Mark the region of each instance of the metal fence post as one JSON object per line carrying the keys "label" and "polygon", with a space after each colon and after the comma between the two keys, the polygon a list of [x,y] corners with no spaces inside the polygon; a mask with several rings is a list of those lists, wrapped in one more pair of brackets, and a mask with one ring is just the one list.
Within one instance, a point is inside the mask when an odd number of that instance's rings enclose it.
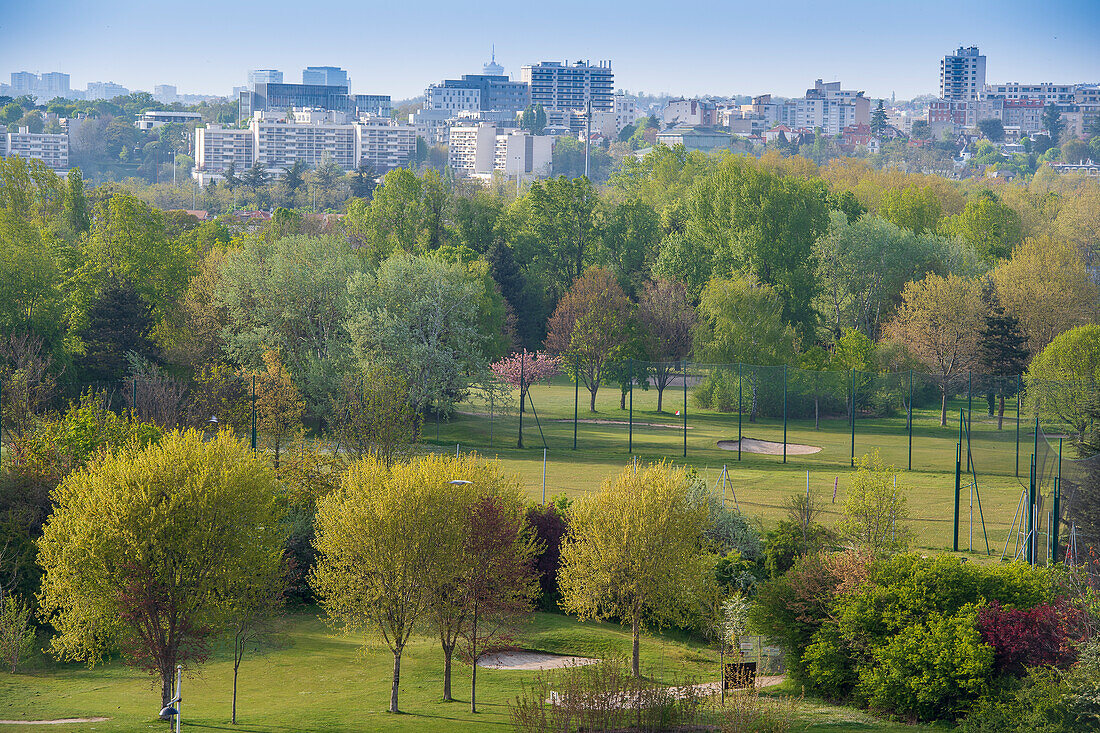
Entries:
{"label": "metal fence post", "polygon": [[1022,377],[1018,374],[1017,379],[1017,406],[1015,460],[1015,476],[1019,478],[1020,436],[1021,410]]}
{"label": "metal fence post", "polygon": [[912,471],[912,453],[913,431],[913,369],[909,370],[909,392],[908,415],[908,470]]}
{"label": "metal fence post", "polygon": [[788,407],[788,367],[784,363],[783,370],[783,463],[787,463]]}
{"label": "metal fence post", "polygon": [[851,425],[850,452],[850,467],[854,467],[855,432],[856,412],[856,393],[855,370],[851,368],[850,373],[851,413],[850,417]]}
{"label": "metal fence post", "polygon": [[632,453],[633,412],[633,384],[634,380],[633,371],[633,359],[628,359],[629,399],[628,438],[628,453]]}
{"label": "metal fence post", "polygon": [[251,395],[251,450],[255,453],[257,449],[257,426],[256,403],[256,377],[254,373],[252,376]]}
{"label": "metal fence post", "polygon": [[738,362],[739,397],[738,410],[738,461],[742,460],[742,445],[743,435],[742,431],[743,409],[743,364]]}
{"label": "metal fence post", "polygon": [[953,534],[952,550],[957,552],[959,548],[959,526],[960,504],[961,482],[961,439],[956,448],[955,474],[954,497]]}
{"label": "metal fence post", "polygon": [[[972,370],[968,370],[968,397],[966,418],[966,422],[968,429],[971,424],[972,408]],[[971,451],[968,449],[967,454],[967,471],[970,471],[971,467]],[[968,447],[970,442],[968,433]]]}
{"label": "metal fence post", "polygon": [[1058,562],[1058,553],[1060,522],[1060,502],[1062,467],[1062,455],[1063,439],[1059,438],[1059,447],[1058,472],[1054,489],[1052,513],[1051,532],[1051,562]]}
{"label": "metal fence post", "polygon": [[526,393],[524,388],[525,372],[525,361],[526,349],[524,348],[520,355],[521,359],[520,364],[520,382],[521,402],[519,412],[519,423],[517,448],[523,449],[523,417],[525,405],[525,401]]}
{"label": "metal fence post", "polygon": [[687,378],[686,359],[682,363],[683,387],[683,457],[687,457]]}
{"label": "metal fence post", "polygon": [[574,359],[575,400],[574,407],[574,425],[573,450],[577,450],[578,414],[579,388],[579,356]]}

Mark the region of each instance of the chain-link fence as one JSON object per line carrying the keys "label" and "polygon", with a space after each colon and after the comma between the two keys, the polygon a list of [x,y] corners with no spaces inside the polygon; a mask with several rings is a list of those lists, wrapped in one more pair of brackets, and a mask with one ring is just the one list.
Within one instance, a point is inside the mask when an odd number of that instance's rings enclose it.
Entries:
{"label": "chain-link fence", "polygon": [[[1095,393],[1095,385],[1026,382],[1020,375],[993,375],[969,372],[937,374],[907,370],[883,373],[808,370],[787,365],[768,365],[625,361],[601,364],[597,383],[586,377],[591,370],[565,359],[561,376],[530,387],[522,403],[517,390],[488,377],[472,381],[449,415],[424,414],[421,435],[423,442],[497,454],[520,447],[561,455],[572,450],[604,461],[687,457],[699,465],[758,465],[777,462],[829,481],[835,500],[836,478],[863,455],[877,450],[887,466],[927,474],[938,485],[955,486],[953,505],[935,506],[935,521],[952,523],[951,547],[995,554],[1041,562],[1053,557],[1080,560],[1100,540],[1100,487],[1100,459],[1079,460],[1080,422],[1065,414],[1085,394]],[[167,427],[184,426],[207,430],[231,428],[254,446],[263,441],[263,408],[254,376],[228,369],[205,371],[186,381],[160,373],[108,383],[58,383],[46,390],[11,379],[0,384],[0,436],[7,447],[41,415],[58,414],[82,395],[94,394],[108,409]],[[344,412],[336,396],[307,405],[302,418],[312,436],[332,436]],[[999,515],[1015,500],[1000,496],[1001,510],[992,519],[981,502],[992,481],[999,492],[1021,492],[1014,518]],[[994,545],[985,529],[990,521],[998,526]]]}

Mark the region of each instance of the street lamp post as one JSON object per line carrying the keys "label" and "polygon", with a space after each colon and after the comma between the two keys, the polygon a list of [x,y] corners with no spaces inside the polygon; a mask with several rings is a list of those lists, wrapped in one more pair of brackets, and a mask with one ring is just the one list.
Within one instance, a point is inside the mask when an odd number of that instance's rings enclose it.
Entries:
{"label": "street lamp post", "polygon": [[182,700],[181,694],[182,674],[182,665],[177,665],[176,670],[176,675],[175,692],[173,697],[166,706],[162,708],[159,715],[162,719],[171,716],[175,718],[174,726],[175,728],[175,733],[180,733]]}

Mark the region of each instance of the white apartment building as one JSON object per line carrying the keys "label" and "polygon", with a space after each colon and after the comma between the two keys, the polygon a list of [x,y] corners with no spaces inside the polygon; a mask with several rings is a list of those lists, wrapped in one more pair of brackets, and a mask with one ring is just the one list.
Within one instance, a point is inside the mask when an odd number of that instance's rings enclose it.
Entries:
{"label": "white apartment building", "polygon": [[637,108],[636,98],[617,93],[614,98],[614,110],[616,130],[616,134],[621,131],[627,126],[632,124],[641,116]]}
{"label": "white apartment building", "polygon": [[614,111],[613,73],[610,61],[601,61],[595,66],[581,60],[574,63],[545,61],[537,64],[522,66],[520,80],[530,86],[530,100],[533,105],[541,104],[548,109],[583,109],[589,101],[594,111]]}
{"label": "white apartment building", "polygon": [[127,88],[112,82],[90,82],[87,86],[85,94],[85,99],[91,101],[102,99],[112,99],[119,96],[124,96],[130,94]]}
{"label": "white apartment building", "polygon": [[825,83],[818,78],[813,89],[808,89],[804,97],[789,101],[781,107],[779,121],[794,130],[821,128],[826,135],[840,135],[844,128],[849,126],[870,123],[870,100],[863,96],[863,91],[848,90],[842,89],[839,81]]}
{"label": "white apartment building", "polygon": [[48,167],[57,171],[69,169],[69,143],[67,134],[30,133],[27,127],[21,127],[18,132],[0,134],[0,152],[4,158],[16,156],[29,160],[39,160]]}
{"label": "white apartment building", "polygon": [[476,88],[459,88],[446,86],[442,84],[431,84],[425,91],[425,101],[424,108],[431,110],[446,110],[451,112],[468,111],[478,111],[481,107],[481,90]]}
{"label": "white apartment building", "polygon": [[545,135],[535,136],[521,130],[508,130],[485,124],[453,126],[450,131],[449,164],[457,175],[487,179],[498,173],[510,178],[548,178],[552,169],[552,152],[554,137]]}
{"label": "white apartment building", "polygon": [[394,125],[378,119],[348,123],[343,113],[321,110],[293,110],[292,115],[297,121],[291,122],[269,113],[257,113],[250,121],[247,129],[232,129],[213,124],[195,130],[196,165],[192,175],[202,184],[222,177],[231,164],[239,174],[259,161],[270,174],[279,175],[298,160],[314,168],[328,155],[344,171],[354,171],[362,161],[372,165],[379,174],[406,165],[416,152],[416,129],[410,125]]}
{"label": "white apartment building", "polygon": [[192,122],[201,122],[202,118],[201,113],[169,110],[148,110],[134,124],[139,129],[147,131],[168,124],[179,123],[186,124]]}
{"label": "white apartment building", "polygon": [[990,84],[985,85],[985,97],[1009,100],[1041,100],[1047,104],[1073,104],[1075,100],[1076,85],[1071,84],[1067,85],[1047,83],[1035,84],[1021,84],[1017,82]]}
{"label": "white apartment building", "polygon": [[358,160],[365,162],[380,173],[404,166],[415,156],[417,132],[413,125],[394,125],[382,120],[371,120],[355,124],[357,156]]}
{"label": "white apartment building", "polygon": [[940,64],[940,98],[946,100],[976,100],[984,93],[986,86],[986,58],[975,45],[967,48],[959,47],[955,53],[943,57]]}

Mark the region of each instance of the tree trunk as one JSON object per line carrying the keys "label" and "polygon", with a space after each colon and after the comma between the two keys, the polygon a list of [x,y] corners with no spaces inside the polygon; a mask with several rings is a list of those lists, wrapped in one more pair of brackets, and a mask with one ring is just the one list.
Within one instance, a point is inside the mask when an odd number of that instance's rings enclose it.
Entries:
{"label": "tree trunk", "polygon": [[398,697],[400,676],[401,650],[394,651],[394,659],[393,676],[389,712],[392,713],[399,713],[398,702]]}
{"label": "tree trunk", "polygon": [[941,427],[947,427],[947,410],[946,406],[947,396],[947,391],[946,384],[941,385]]}
{"label": "tree trunk", "polygon": [[231,724],[236,724],[236,713],[237,691],[238,672],[240,663],[239,658],[235,661],[233,675],[232,705],[231,720]]}
{"label": "tree trunk", "polygon": [[1003,393],[999,397],[998,411],[997,416],[998,420],[997,423],[997,427],[998,431],[1002,430],[1003,425],[1003,421],[1005,406],[1005,397]]}
{"label": "tree trunk", "polygon": [[[172,684],[173,684],[174,669],[170,666],[161,669],[160,673],[162,686],[162,708],[167,707],[173,696]],[[162,716],[162,719],[166,720],[170,719],[170,716]]]}
{"label": "tree trunk", "polygon": [[620,410],[626,410],[626,398],[627,394],[626,390],[621,392],[620,406]]}
{"label": "tree trunk", "polygon": [[590,388],[590,412],[596,413],[595,406],[595,401],[598,388],[598,384],[595,388]]}
{"label": "tree trunk", "polygon": [[451,690],[451,679],[453,644],[449,646],[443,645],[445,661],[444,666],[444,681],[443,702],[449,702],[453,701]]}
{"label": "tree trunk", "polygon": [[632,621],[632,635],[633,639],[632,658],[632,671],[633,675],[636,679],[640,677],[639,651],[640,631],[640,626],[638,616],[636,613]]}
{"label": "tree trunk", "polygon": [[476,682],[478,661],[477,646],[478,624],[478,603],[475,599],[473,605],[470,630],[470,646],[472,667],[470,709],[472,714],[476,713]]}
{"label": "tree trunk", "polygon": [[525,404],[526,392],[521,390],[521,402],[519,412],[519,430],[517,448],[523,448],[523,417]]}
{"label": "tree trunk", "polygon": [[660,383],[656,384],[658,394],[657,411],[658,413],[662,412],[662,408],[664,385]]}
{"label": "tree trunk", "polygon": [[815,430],[818,430],[820,426],[819,419],[819,398],[815,396],[814,402],[815,408]]}
{"label": "tree trunk", "polygon": [[986,393],[987,395],[988,417],[994,417],[995,401],[995,392],[991,390]]}

